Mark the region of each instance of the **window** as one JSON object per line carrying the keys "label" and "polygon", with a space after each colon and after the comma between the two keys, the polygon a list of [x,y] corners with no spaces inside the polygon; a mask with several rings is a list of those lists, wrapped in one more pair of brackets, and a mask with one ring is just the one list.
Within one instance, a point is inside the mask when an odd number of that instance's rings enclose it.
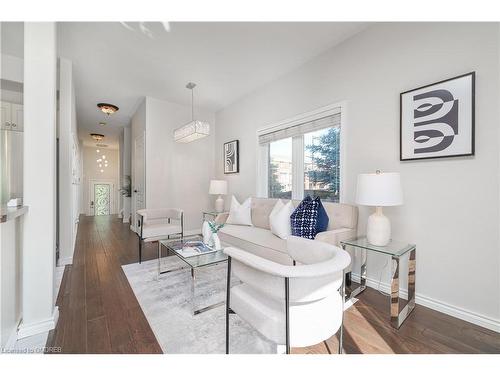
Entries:
{"label": "window", "polygon": [[288,138],[272,142],[268,145],[269,149],[268,178],[268,197],[273,198],[282,198],[291,199],[292,195],[292,138]]}
{"label": "window", "polygon": [[263,130],[258,133],[260,152],[258,187],[259,195],[272,198],[301,199],[306,196],[319,197],[323,200],[328,201],[339,202],[341,193],[341,126],[340,107],[335,107],[328,110],[306,115]]}
{"label": "window", "polygon": [[305,134],[304,135],[304,196],[319,197],[323,200],[338,202],[340,190],[340,127],[332,127]]}

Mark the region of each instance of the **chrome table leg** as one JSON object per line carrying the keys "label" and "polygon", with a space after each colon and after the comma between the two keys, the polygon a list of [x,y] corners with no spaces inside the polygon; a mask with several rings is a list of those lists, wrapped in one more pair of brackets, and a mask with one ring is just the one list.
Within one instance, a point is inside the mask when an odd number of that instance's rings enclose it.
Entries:
{"label": "chrome table leg", "polygon": [[195,277],[194,268],[191,268],[191,293],[192,309],[193,315],[196,315],[195,300]]}
{"label": "chrome table leg", "polygon": [[402,324],[414,308],[415,306],[415,291],[416,269],[416,247],[409,252],[408,269],[408,300],[405,306],[400,311],[399,302],[399,289],[400,261],[399,257],[393,256],[392,261],[391,298],[391,325],[396,328],[399,329]]}
{"label": "chrome table leg", "polygon": [[[366,249],[360,249],[361,253],[361,257],[360,278],[360,286],[355,289],[351,291],[350,295],[346,298],[345,296],[346,301],[351,299],[355,297],[361,293],[366,289],[366,269],[367,253]],[[346,250],[346,246],[347,245],[343,244],[342,245],[343,250]]]}
{"label": "chrome table leg", "polygon": [[157,279],[159,280],[161,273],[161,243],[162,242],[158,241],[158,270]]}
{"label": "chrome table leg", "polygon": [[345,293],[345,274],[346,273],[342,272],[342,279],[341,292],[342,306],[341,304],[342,312],[342,316],[340,330],[339,339],[339,343],[338,354],[342,354],[343,352],[343,334],[344,314]]}

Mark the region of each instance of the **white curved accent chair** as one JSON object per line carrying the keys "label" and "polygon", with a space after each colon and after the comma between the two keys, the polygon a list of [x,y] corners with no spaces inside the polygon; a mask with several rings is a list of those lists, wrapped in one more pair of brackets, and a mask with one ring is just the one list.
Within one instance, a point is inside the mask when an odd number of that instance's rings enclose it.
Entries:
{"label": "white curved accent chair", "polygon": [[183,210],[175,208],[166,208],[162,209],[143,209],[137,210],[138,219],[137,223],[138,227],[137,233],[139,237],[139,263],[142,263],[142,246],[143,242],[150,242],[167,239],[172,235],[180,235],[181,239],[183,236]]}
{"label": "white curved accent chair", "polygon": [[[291,236],[287,240],[287,251],[296,264],[295,266],[276,263],[240,249],[229,247],[223,250],[228,256],[228,267],[226,313],[226,353],[229,353],[229,314],[235,313],[252,326],[264,336],[279,346],[285,346],[286,354],[290,353],[290,347],[305,347],[319,343],[333,336],[340,328],[339,353],[342,353],[342,335],[344,292],[344,270],[349,266],[351,259],[349,254],[340,248],[327,243]],[[231,286],[231,275],[236,276],[242,283]]]}

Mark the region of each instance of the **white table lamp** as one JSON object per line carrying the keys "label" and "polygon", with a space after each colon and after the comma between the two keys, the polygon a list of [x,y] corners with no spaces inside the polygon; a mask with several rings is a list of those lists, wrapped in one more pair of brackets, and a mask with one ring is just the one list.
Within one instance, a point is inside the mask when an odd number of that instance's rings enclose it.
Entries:
{"label": "white table lamp", "polygon": [[211,195],[218,195],[218,197],[215,202],[215,210],[218,212],[222,212],[224,209],[224,200],[221,195],[223,195],[227,194],[227,181],[223,180],[211,180],[210,182],[209,193]]}
{"label": "white table lamp", "polygon": [[385,246],[390,242],[391,236],[391,225],[389,219],[382,213],[382,206],[395,206],[403,204],[403,196],[400,175],[399,173],[382,173],[376,170],[376,173],[368,174],[359,174],[357,182],[356,201],[359,205],[376,206],[375,212],[369,216],[367,226],[367,241],[373,245],[380,246]]}

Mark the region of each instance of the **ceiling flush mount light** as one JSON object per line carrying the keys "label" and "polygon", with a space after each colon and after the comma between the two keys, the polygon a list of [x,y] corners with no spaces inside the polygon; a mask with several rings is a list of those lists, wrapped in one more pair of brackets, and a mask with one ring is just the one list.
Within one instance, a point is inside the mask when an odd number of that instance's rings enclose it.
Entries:
{"label": "ceiling flush mount light", "polygon": [[90,136],[97,142],[101,141],[104,137],[104,135],[102,134],[95,133],[91,133]]}
{"label": "ceiling flush mount light", "polygon": [[115,105],[107,103],[98,103],[97,106],[101,111],[109,116],[109,115],[113,114],[119,110],[119,108]]}
{"label": "ceiling flush mount light", "polygon": [[192,119],[189,123],[174,130],[174,138],[175,142],[182,143],[186,143],[191,142],[209,135],[210,126],[208,122],[196,120],[194,118],[194,89],[197,85],[195,83],[189,82],[186,86],[187,89],[191,90],[191,96],[192,102],[191,109]]}
{"label": "ceiling flush mount light", "polygon": [[108,123],[104,122],[99,122],[100,127],[101,126],[104,126]]}

